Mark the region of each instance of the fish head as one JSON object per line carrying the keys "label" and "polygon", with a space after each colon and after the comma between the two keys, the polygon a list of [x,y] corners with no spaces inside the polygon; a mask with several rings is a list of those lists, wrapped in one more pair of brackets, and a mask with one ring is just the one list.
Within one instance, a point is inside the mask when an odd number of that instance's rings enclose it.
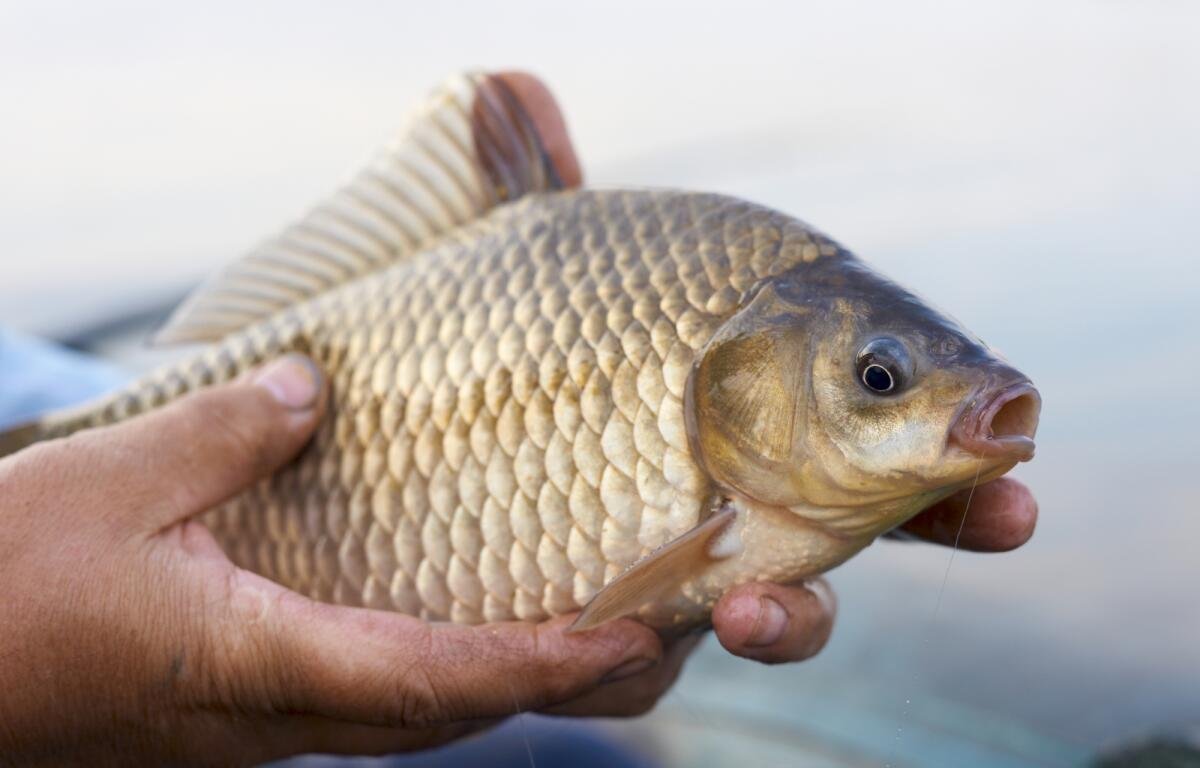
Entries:
{"label": "fish head", "polygon": [[963,487],[1001,475],[1018,463],[1032,458],[1041,400],[1031,381],[949,317],[844,252],[759,282],[702,350],[688,380],[686,408],[692,451],[716,483],[750,502],[799,510],[837,508],[849,528],[861,530],[890,528],[924,506]]}

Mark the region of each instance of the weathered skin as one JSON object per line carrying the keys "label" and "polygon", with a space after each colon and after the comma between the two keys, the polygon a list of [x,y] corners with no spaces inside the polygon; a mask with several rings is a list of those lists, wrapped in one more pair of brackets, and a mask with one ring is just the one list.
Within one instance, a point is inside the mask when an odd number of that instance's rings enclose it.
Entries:
{"label": "weathered skin", "polygon": [[[44,437],[123,419],[204,386],[228,380],[289,350],[310,354],[330,377],[332,404],[315,440],[291,466],[205,519],[234,561],[312,597],[467,623],[514,618],[533,620],[578,609],[630,565],[720,510],[735,510],[734,521],[712,546],[711,559],[682,585],[641,608],[642,618],[660,628],[703,622],[718,595],[733,584],[756,579],[793,580],[831,568],[938,498],[971,483],[1000,475],[1031,451],[1038,404],[1026,381],[949,320],[878,276],[834,242],[787,215],[723,196],[667,191],[536,191],[473,220],[470,208],[392,263],[361,270],[364,276],[279,307],[188,360],[150,376],[104,403],[43,426]],[[903,392],[883,397],[867,390],[855,365],[860,348],[882,334],[903,341],[912,358],[911,382]],[[359,246],[347,239],[339,245],[350,257]]]}

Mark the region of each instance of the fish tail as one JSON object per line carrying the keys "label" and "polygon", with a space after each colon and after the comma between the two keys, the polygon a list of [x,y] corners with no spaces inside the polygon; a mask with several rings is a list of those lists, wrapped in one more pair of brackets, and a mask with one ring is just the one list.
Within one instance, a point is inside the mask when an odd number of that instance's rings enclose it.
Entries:
{"label": "fish tail", "polygon": [[40,420],[16,426],[0,433],[0,457],[4,457],[15,453],[30,445],[40,441],[47,436],[43,424]]}

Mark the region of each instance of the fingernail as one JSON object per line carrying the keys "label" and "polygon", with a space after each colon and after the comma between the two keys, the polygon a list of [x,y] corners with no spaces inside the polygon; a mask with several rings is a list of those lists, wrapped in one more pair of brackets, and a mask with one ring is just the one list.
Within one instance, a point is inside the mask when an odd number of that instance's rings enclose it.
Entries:
{"label": "fingernail", "polygon": [[837,602],[836,597],[830,585],[825,579],[819,578],[815,578],[804,583],[805,587],[816,596],[824,611],[832,616],[836,613]]}
{"label": "fingernail", "polygon": [[656,659],[640,657],[626,661],[605,675],[601,680],[601,684],[605,684],[628,678],[642,673],[650,669],[657,663]]}
{"label": "fingernail", "polygon": [[772,598],[764,596],[760,598],[759,613],[750,636],[746,642],[747,647],[762,647],[774,644],[782,637],[787,625],[788,614],[781,604]]}
{"label": "fingernail", "polygon": [[266,365],[253,377],[253,384],[266,390],[282,405],[291,410],[307,410],[314,406],[321,389],[322,376],[315,364],[308,357],[292,353],[279,358]]}

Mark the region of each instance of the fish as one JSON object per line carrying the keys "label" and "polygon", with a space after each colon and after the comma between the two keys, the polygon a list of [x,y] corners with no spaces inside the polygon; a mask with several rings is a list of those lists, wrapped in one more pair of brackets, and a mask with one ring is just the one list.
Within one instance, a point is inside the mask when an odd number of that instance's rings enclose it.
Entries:
{"label": "fish", "polygon": [[536,621],[579,610],[576,632],[628,615],[666,633],[705,624],[718,597],[733,585],[760,580],[798,582],[839,565],[931,504],[975,482],[985,482],[1032,458],[1042,398],[1030,380],[952,318],[877,272],[833,239],[786,213],[724,195],[664,189],[585,189],[561,112],[548,89],[530,74],[474,74],[451,77],[418,108],[397,137],[335,194],[196,289],[156,334],[157,343],[187,346],[186,355],[111,395],[0,435],[0,453],[134,417],[289,353],[309,355],[329,378],[329,405],[315,436],[292,463],[202,518],[233,562],[320,601],[397,611],[431,620],[470,624],[506,620]]}

